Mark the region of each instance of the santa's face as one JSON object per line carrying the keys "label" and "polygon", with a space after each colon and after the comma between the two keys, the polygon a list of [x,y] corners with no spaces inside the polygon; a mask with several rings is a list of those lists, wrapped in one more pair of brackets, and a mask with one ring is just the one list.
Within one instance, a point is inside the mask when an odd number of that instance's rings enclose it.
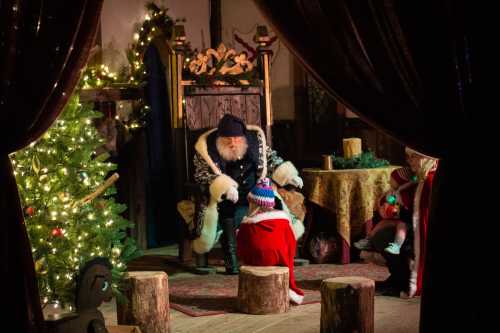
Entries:
{"label": "santa's face", "polygon": [[242,159],[245,155],[247,151],[248,147],[247,141],[245,136],[238,136],[234,137],[218,137],[216,140],[216,146],[219,153],[224,160],[229,161],[234,161]]}

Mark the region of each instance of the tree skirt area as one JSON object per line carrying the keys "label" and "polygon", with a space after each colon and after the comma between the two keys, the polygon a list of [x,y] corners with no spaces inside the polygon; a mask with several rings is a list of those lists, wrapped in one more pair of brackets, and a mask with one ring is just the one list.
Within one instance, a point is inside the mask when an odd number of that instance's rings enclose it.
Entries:
{"label": "tree skirt area", "polygon": [[[238,312],[237,307],[238,275],[213,274],[169,279],[169,288],[170,306],[175,309],[191,316],[204,316],[220,314],[232,312]],[[313,264],[305,266],[296,267],[295,272],[296,280],[298,287],[304,291],[305,295],[303,304],[317,303],[321,301],[320,287],[321,281],[328,278],[346,276],[360,276],[369,278],[378,281],[384,280],[390,275],[385,267],[372,264],[356,263],[344,265],[326,264]]]}

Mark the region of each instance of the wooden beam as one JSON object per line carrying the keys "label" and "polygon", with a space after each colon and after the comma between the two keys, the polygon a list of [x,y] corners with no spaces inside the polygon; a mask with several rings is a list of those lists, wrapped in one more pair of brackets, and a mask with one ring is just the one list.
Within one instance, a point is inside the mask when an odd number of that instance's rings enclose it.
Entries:
{"label": "wooden beam", "polygon": [[222,42],[222,30],[221,7],[221,0],[210,0],[210,40],[210,44],[211,48],[216,49],[218,45]]}
{"label": "wooden beam", "polygon": [[139,87],[134,86],[132,87],[118,87],[114,88],[112,87],[89,89],[82,89],[79,94],[81,102],[108,102],[124,100],[137,100],[143,97],[144,95],[143,89]]}

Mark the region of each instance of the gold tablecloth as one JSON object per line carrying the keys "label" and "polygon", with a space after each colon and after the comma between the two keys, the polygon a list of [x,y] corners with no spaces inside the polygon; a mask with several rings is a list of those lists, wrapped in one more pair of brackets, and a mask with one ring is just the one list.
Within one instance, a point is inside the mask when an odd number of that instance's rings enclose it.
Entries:
{"label": "gold tablecloth", "polygon": [[356,235],[362,232],[363,223],[372,218],[375,202],[383,193],[390,189],[390,174],[398,166],[391,166],[382,168],[364,169],[332,170],[310,169],[304,169],[302,174],[304,181],[304,192],[307,199],[316,204],[331,211],[336,215],[337,221],[337,231],[344,240],[350,245],[352,235]]}

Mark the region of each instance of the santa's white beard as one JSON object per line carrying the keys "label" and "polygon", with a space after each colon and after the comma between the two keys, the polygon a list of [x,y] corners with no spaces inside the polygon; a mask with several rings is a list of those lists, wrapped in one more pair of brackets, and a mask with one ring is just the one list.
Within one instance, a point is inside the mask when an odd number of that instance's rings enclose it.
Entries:
{"label": "santa's white beard", "polygon": [[216,146],[217,150],[222,158],[227,161],[236,161],[242,159],[245,155],[248,149],[248,144],[246,138],[240,143],[235,145],[232,147],[229,145],[221,142],[220,138],[216,138]]}

